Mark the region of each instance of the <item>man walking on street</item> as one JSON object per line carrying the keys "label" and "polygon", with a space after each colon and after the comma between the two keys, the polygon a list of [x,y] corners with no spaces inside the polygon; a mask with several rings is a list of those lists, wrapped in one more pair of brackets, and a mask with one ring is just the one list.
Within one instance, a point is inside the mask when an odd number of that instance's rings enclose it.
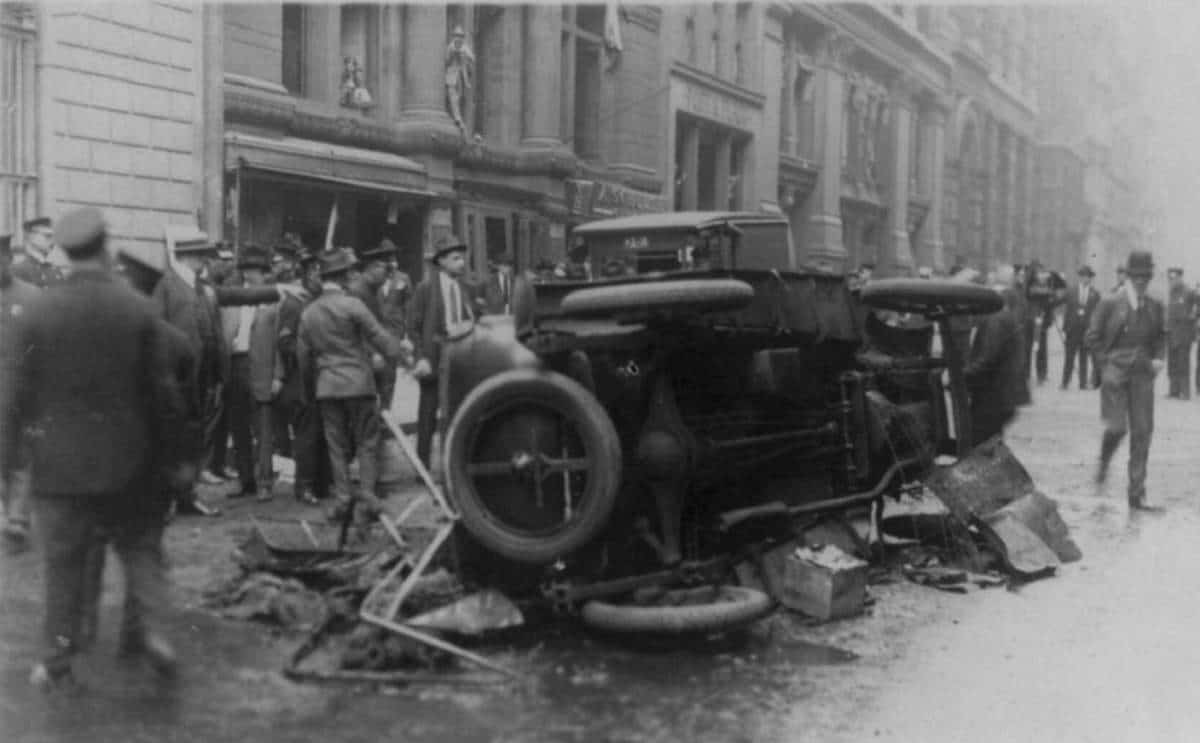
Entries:
{"label": "man walking on street", "polygon": [[[28,472],[18,459],[0,481],[0,491],[3,521],[2,535],[5,551],[12,555],[28,550],[29,543],[30,520],[28,494]],[[40,288],[12,275],[11,269],[12,257],[10,236],[3,234],[0,238],[0,341],[10,336],[16,323],[40,293]],[[0,344],[0,353],[18,352],[11,344]],[[0,358],[1,368],[7,368],[12,359]]]}
{"label": "man walking on street", "polygon": [[1004,306],[999,311],[980,317],[964,367],[964,378],[970,397],[970,416],[972,445],[976,446],[992,437],[1002,435],[1005,427],[1015,418],[1018,407],[1029,402],[1028,379],[1024,372],[1023,335],[1015,311],[1017,290],[1013,286],[1013,270],[1003,266],[991,278],[991,287],[1004,297]]}
{"label": "man walking on street", "polygon": [[1130,436],[1128,501],[1131,509],[1152,510],[1145,502],[1146,467],[1153,428],[1154,398],[1154,381],[1163,364],[1165,325],[1164,310],[1161,303],[1145,294],[1153,272],[1153,262],[1150,252],[1135,251],[1130,254],[1127,264],[1127,282],[1124,290],[1103,298],[1094,313],[1084,343],[1096,353],[1102,366],[1101,409],[1104,430],[1095,481],[1098,486],[1105,482],[1111,458],[1128,431]]}
{"label": "man walking on street", "polygon": [[[1026,321],[1028,336],[1026,340],[1026,376],[1028,377],[1032,365],[1039,385],[1045,383],[1048,375],[1048,350],[1047,346],[1048,330],[1054,323],[1054,310],[1061,301],[1066,285],[1036,260],[1030,263],[1028,270],[1028,288],[1026,292],[1029,316]],[[1035,339],[1037,343],[1036,356],[1033,347]],[[1035,361],[1034,366],[1029,362]]]}
{"label": "man walking on street", "polygon": [[357,497],[372,511],[378,510],[377,487],[381,419],[371,360],[373,350],[384,356],[389,363],[397,364],[404,351],[401,340],[390,335],[360,300],[349,293],[350,273],[357,264],[352,248],[340,248],[322,256],[322,294],[304,310],[300,320],[297,351],[301,373],[312,377],[328,449],[336,504],[330,514],[332,518],[344,517],[354,505],[349,469],[352,458],[358,458],[361,489]]}
{"label": "man walking on street", "polygon": [[1191,378],[1190,366],[1191,354],[1191,347],[1195,334],[1196,310],[1196,297],[1184,283],[1182,277],[1184,271],[1176,266],[1167,270],[1169,286],[1168,300],[1166,309],[1167,339],[1167,369],[1169,385],[1168,398],[1190,400]]}
{"label": "man walking on street", "polygon": [[60,242],[71,263],[69,278],[37,298],[5,341],[20,349],[0,376],[0,468],[7,474],[24,437],[29,448],[34,501],[45,559],[45,654],[30,676],[33,683],[48,690],[73,683],[73,657],[87,645],[85,624],[92,579],[89,560],[98,539],[111,540],[123,563],[128,592],[138,609],[139,637],[129,639],[160,673],[170,675],[175,669],[175,653],[157,631],[167,595],[161,540],[165,509],[154,485],[177,464],[174,440],[182,422],[182,404],[170,374],[167,344],[153,306],[114,277],[103,218],[97,210],[88,207],[65,215],[59,225]]}
{"label": "man walking on street", "polygon": [[440,239],[429,258],[435,269],[419,283],[414,291],[409,314],[409,327],[414,336],[414,376],[419,382],[417,448],[418,456],[427,468],[431,466],[432,443],[437,423],[439,400],[439,368],[442,346],[448,337],[456,335],[473,317],[473,289],[464,283],[466,245],[454,235]]}
{"label": "man walking on street", "polygon": [[1095,271],[1085,264],[1078,271],[1078,282],[1076,287],[1067,293],[1063,315],[1063,329],[1065,352],[1061,386],[1064,390],[1068,388],[1076,360],[1078,360],[1079,387],[1082,391],[1089,387],[1089,352],[1084,346],[1084,338],[1094,311],[1100,300],[1100,293],[1091,286]]}

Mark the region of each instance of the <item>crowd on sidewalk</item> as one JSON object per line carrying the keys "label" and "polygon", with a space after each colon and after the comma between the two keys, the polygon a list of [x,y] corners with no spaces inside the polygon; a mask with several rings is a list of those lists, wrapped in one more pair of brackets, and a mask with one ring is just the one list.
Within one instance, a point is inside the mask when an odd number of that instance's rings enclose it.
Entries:
{"label": "crowd on sidewalk", "polygon": [[[111,545],[126,568],[126,600],[121,635],[121,654],[145,659],[165,677],[174,673],[174,652],[158,628],[168,589],[161,537],[168,521],[182,514],[221,515],[218,509],[200,498],[198,484],[238,480],[234,497],[273,498],[278,454],[294,460],[293,497],[309,505],[328,503],[331,518],[346,518],[377,510],[382,408],[389,405],[401,365],[421,382],[418,448],[428,467],[438,417],[438,351],[443,341],[480,313],[506,312],[512,280],[511,261],[498,255],[489,282],[479,285],[465,278],[465,244],[450,234],[424,252],[431,269],[418,285],[397,269],[398,248],[386,239],[375,246],[311,248],[290,234],[270,248],[245,242],[233,250],[193,228],[167,227],[162,243],[127,242],[113,249],[103,213],[87,207],[64,215],[56,224],[46,217],[25,223],[23,246],[0,235],[0,439],[5,548],[15,554],[29,549],[32,521],[46,566],[45,659],[34,669],[33,682],[50,689],[72,684],[72,658],[90,645],[94,637],[105,554]],[[358,463],[358,483],[350,476],[353,461]]]}

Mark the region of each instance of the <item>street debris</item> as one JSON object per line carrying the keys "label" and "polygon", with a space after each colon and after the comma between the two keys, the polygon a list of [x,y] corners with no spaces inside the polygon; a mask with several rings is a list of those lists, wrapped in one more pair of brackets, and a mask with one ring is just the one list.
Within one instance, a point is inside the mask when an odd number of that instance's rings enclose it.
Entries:
{"label": "street debris", "polygon": [[866,603],[866,589],[868,574],[868,563],[847,553],[835,545],[797,546],[796,542],[790,542],[764,553],[760,563],[764,582],[771,596],[785,607],[822,621],[843,618],[860,613]]}

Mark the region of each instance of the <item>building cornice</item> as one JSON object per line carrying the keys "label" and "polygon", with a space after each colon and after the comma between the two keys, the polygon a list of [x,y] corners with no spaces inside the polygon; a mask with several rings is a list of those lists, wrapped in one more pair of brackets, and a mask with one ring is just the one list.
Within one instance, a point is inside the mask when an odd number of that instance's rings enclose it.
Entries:
{"label": "building cornice", "polygon": [[675,61],[671,68],[672,73],[722,94],[742,101],[758,108],[762,108],[766,101],[766,96],[762,94],[729,82],[683,62]]}

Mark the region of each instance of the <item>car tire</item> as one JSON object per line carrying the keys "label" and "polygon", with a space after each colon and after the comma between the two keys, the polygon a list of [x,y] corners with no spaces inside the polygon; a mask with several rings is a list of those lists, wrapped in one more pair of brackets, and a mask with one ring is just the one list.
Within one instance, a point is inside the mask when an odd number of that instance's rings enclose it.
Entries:
{"label": "car tire", "polygon": [[[623,471],[623,461],[619,437],[607,412],[595,397],[577,382],[559,373],[533,369],[519,369],[501,373],[488,379],[471,391],[459,407],[446,435],[445,467],[447,476],[447,494],[458,510],[462,525],[484,549],[521,564],[546,565],[584,546],[606,526],[617,499]],[[503,414],[506,407],[515,408],[522,403],[547,408],[571,422],[588,464],[586,480],[577,510],[562,527],[546,534],[531,534],[506,521],[489,506],[487,493],[481,493],[472,475],[472,455],[479,427]]]}
{"label": "car tire", "polygon": [[562,299],[560,310],[565,316],[588,316],[647,312],[652,313],[668,311],[715,312],[737,310],[749,304],[755,296],[754,288],[744,281],[724,278],[664,280],[583,288],[571,292]]}
{"label": "car tire", "polygon": [[1000,310],[1004,303],[1003,297],[993,289],[981,285],[944,279],[917,279],[895,278],[869,281],[861,290],[861,302],[869,307],[900,312],[926,314],[937,312],[948,315],[974,315],[989,314]]}
{"label": "car tire", "polygon": [[[582,607],[581,618],[587,627],[599,631],[617,634],[668,635],[709,634],[733,630],[762,618],[774,608],[774,602],[768,595],[758,590],[741,586],[724,585],[713,588],[685,589],[665,592],[665,600],[653,605],[620,604],[599,600],[590,601]],[[702,600],[692,603],[674,603],[681,598],[687,599],[689,594]],[[708,597],[704,592],[717,594]]]}

